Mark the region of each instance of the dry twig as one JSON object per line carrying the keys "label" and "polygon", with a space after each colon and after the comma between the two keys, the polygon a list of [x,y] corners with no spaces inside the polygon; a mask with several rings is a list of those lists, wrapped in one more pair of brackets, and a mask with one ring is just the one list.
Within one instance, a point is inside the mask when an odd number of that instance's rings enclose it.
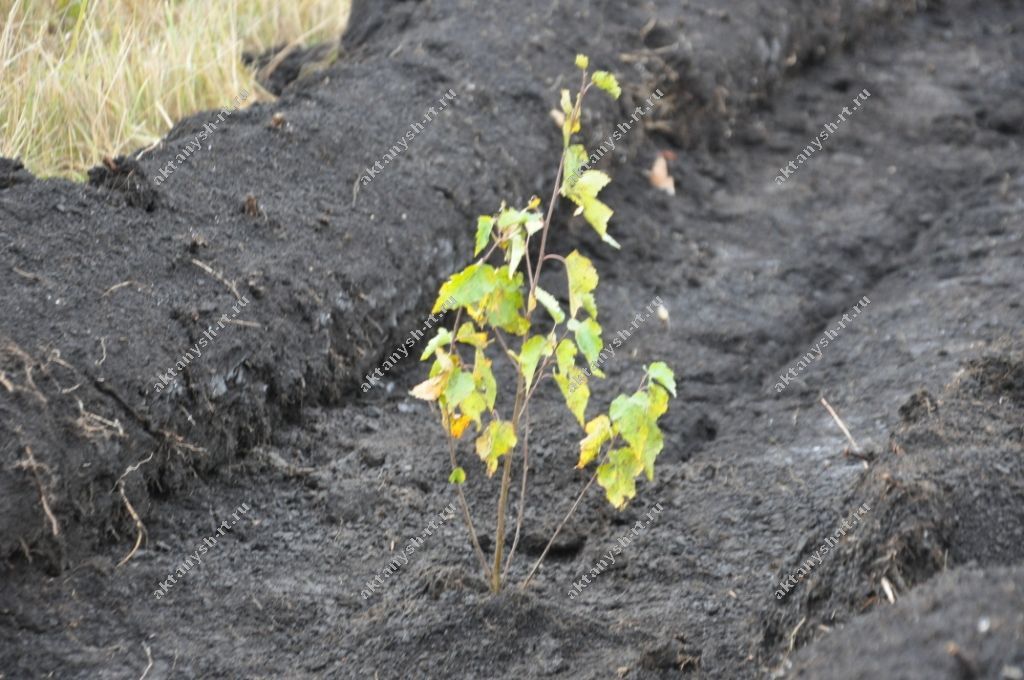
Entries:
{"label": "dry twig", "polygon": [[237,289],[236,285],[232,282],[228,280],[221,274],[212,269],[210,266],[195,258],[192,258],[191,261],[194,265],[201,269],[213,278],[229,289],[238,301],[242,301],[242,298]]}

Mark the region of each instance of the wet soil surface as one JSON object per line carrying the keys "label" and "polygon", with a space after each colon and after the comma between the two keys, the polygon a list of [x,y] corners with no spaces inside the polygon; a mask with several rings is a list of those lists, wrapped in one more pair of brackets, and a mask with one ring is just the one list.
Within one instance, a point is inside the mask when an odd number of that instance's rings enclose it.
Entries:
{"label": "wet soil surface", "polygon": [[[808,3],[525,3],[471,12],[457,2],[357,4],[341,59],[284,87],[280,101],[237,113],[152,193],[149,181],[217,112],[181,122],[163,147],[96,172],[96,187],[32,179],[12,162],[0,166],[3,310],[0,507],[0,678],[274,677],[431,678],[1017,678],[1024,677],[1024,45],[1024,11],[1009,3],[886,4]],[[552,250],[583,249],[602,273],[598,301],[606,333],[628,328],[658,295],[669,316],[644,318],[609,363],[591,401],[596,405],[635,385],[644,362],[662,358],[675,368],[680,390],[667,415],[657,474],[628,509],[617,513],[593,490],[527,590],[488,594],[458,515],[449,520],[448,454],[432,412],[405,393],[425,372],[411,352],[365,395],[358,384],[424,322],[439,280],[469,258],[473,216],[547,190],[558,139],[548,115],[577,48],[614,67],[626,84],[620,104],[598,104],[585,122],[593,149],[657,87],[667,95],[602,164],[615,179],[605,193],[621,253],[605,248],[565,210],[557,213]],[[552,385],[533,401],[529,493],[512,583],[520,582],[588,476],[574,467],[580,431]],[[451,88],[458,96],[366,187],[358,177]],[[469,499],[481,534],[492,534],[497,481],[485,478],[466,449]],[[229,322],[165,392],[152,383],[226,314]],[[675,196],[652,189],[644,172],[664,150],[674,150]],[[412,540],[415,548],[367,599],[361,593]],[[157,599],[161,584],[196,550],[200,561]],[[572,599],[568,593],[602,559],[609,565]],[[819,400],[835,408],[857,443],[851,444]],[[835,127],[819,149],[812,143],[827,123]],[[138,533],[135,512],[146,538],[125,564]]]}

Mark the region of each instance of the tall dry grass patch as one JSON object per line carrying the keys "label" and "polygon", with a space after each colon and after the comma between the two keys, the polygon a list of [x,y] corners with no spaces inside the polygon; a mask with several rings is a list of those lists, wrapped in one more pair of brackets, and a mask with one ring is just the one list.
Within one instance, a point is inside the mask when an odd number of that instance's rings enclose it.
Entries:
{"label": "tall dry grass patch", "polygon": [[0,0],[0,156],[19,157],[34,174],[82,179],[87,169],[107,156],[154,144],[179,119],[202,109],[218,109],[229,104],[242,89],[259,93],[252,72],[242,64],[242,51],[262,51],[285,44],[308,44],[337,39],[346,24],[349,0],[215,0]]}

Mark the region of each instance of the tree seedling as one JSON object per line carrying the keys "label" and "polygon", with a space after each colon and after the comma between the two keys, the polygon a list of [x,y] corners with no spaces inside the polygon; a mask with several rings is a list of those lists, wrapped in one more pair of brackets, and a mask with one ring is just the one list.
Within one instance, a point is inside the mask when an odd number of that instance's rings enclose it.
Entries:
{"label": "tree seedling", "polygon": [[[449,482],[455,485],[474,550],[493,592],[501,590],[518,543],[523,520],[529,463],[530,402],[539,386],[549,377],[558,386],[572,415],[584,431],[576,467],[583,470],[597,461],[596,469],[521,586],[526,587],[561,529],[595,479],[614,508],[621,509],[636,495],[636,479],[642,474],[652,481],[655,461],[664,446],[658,421],[677,392],[673,372],[663,361],[648,365],[636,393],[615,397],[607,413],[586,419],[590,390],[579,361],[582,356],[597,377],[605,376],[596,366],[603,344],[595,298],[599,277],[591,261],[576,249],[564,256],[545,252],[555,206],[560,197],[568,199],[604,242],[616,249],[620,246],[607,231],[613,212],[597,195],[611,180],[606,173],[589,168],[587,151],[572,139],[580,132],[583,100],[594,86],[617,99],[621,92],[615,76],[605,71],[589,72],[589,58],[578,54],[576,64],[583,75],[574,99],[568,89],[561,90],[562,152],[546,214],[536,196],[522,209],[502,205],[495,214],[481,216],[477,221],[474,256],[480,258],[443,282],[433,312],[453,297],[457,311],[453,328],[439,328],[420,358],[433,361],[428,378],[410,391],[413,396],[436,403],[448,443],[451,468]],[[463,490],[468,474],[458,462],[457,444],[472,426],[476,452],[490,478],[502,467],[493,558],[489,564],[480,546]],[[518,447],[523,462],[516,532],[506,561],[503,557],[512,462]],[[516,374],[513,403],[501,402],[489,352],[499,352],[513,363]],[[539,284],[542,267],[551,260],[560,264],[565,271],[568,309]],[[539,237],[539,246],[531,259],[531,240]],[[536,318],[541,307],[548,318]]]}

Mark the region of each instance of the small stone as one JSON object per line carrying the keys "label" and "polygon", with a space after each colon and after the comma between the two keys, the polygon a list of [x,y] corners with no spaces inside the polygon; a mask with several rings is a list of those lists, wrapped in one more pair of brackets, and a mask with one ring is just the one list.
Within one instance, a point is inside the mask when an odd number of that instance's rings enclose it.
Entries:
{"label": "small stone", "polygon": [[359,452],[360,459],[366,467],[373,468],[381,467],[384,463],[386,459],[386,455],[381,452],[364,449]]}

